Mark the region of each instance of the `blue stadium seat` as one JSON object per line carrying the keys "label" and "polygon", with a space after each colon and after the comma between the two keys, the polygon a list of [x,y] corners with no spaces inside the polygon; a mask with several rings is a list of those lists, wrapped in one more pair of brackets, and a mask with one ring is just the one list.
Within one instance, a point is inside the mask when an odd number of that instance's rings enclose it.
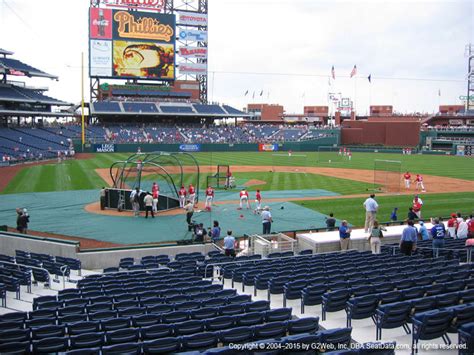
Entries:
{"label": "blue stadium seat", "polygon": [[131,343],[123,343],[115,345],[106,346],[102,347],[101,352],[102,355],[108,355],[106,354],[114,355],[118,354],[125,355],[137,355],[141,354],[142,348],[142,344],[133,342],[129,342]]}
{"label": "blue stadium seat", "polygon": [[176,336],[187,335],[203,332],[205,330],[205,326],[206,324],[204,320],[189,320],[184,322],[176,323],[174,325],[174,332]]}
{"label": "blue stadium seat", "polygon": [[137,328],[123,328],[125,329],[120,329],[112,331],[107,331],[105,334],[105,341],[107,345],[112,345],[117,344],[137,342],[140,336],[139,329]]}
{"label": "blue stadium seat", "polygon": [[145,342],[149,340],[152,340],[160,338],[164,338],[172,336],[173,330],[173,326],[169,324],[155,324],[150,326],[142,327],[140,330],[140,336],[141,340]]}
{"label": "blue stadium seat", "polygon": [[411,303],[408,301],[404,302],[399,302],[390,304],[382,305],[376,310],[375,318],[376,324],[376,340],[380,340],[382,337],[382,329],[390,329],[397,328],[401,326],[407,334],[411,334],[407,324],[408,323],[411,310]]}
{"label": "blue stadium seat", "polygon": [[251,341],[253,338],[253,327],[235,327],[230,329],[221,331],[219,334],[219,340],[225,345],[232,343],[245,343]]}
{"label": "blue stadium seat", "polygon": [[319,330],[319,317],[305,317],[307,318],[302,318],[288,321],[287,324],[288,334],[292,335],[304,333],[313,333]]}
{"label": "blue stadium seat", "polygon": [[436,310],[425,312],[413,316],[412,321],[413,326],[412,339],[412,347],[417,353],[418,349],[418,344],[419,340],[430,340],[441,337],[446,344],[451,344],[451,341],[447,333],[451,322],[454,316],[454,312],[449,310],[442,311]]}
{"label": "blue stadium seat", "polygon": [[166,337],[168,338],[163,338],[147,341],[142,342],[143,352],[146,354],[173,353],[178,352],[181,347],[181,343],[179,338],[173,337]]}
{"label": "blue stadium seat", "polygon": [[188,351],[205,350],[217,346],[218,340],[217,333],[209,332],[199,333],[182,337],[181,341],[182,343],[182,351]]}
{"label": "blue stadium seat", "polygon": [[99,348],[105,344],[104,337],[104,333],[100,332],[92,332],[88,333],[84,333],[76,335],[72,335],[69,337],[70,341],[70,348],[73,349],[95,348]]}

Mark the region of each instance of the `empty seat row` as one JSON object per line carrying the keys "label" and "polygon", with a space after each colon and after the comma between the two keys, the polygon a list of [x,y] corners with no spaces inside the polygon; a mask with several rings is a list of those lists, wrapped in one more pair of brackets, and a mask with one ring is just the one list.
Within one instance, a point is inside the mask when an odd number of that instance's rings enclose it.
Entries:
{"label": "empty seat row", "polygon": [[[269,303],[266,301],[245,302],[244,300],[240,303],[236,303],[208,306],[201,304],[204,307],[188,308],[188,306],[181,308],[184,304],[168,305],[159,305],[142,308],[135,307],[118,310],[104,310],[91,313],[74,313],[62,315],[58,315],[56,310],[43,310],[39,313],[35,311],[29,313],[23,312],[8,313],[1,316],[0,321],[0,330],[28,328],[36,327],[46,325],[64,324],[83,321],[101,321],[110,319],[127,318],[138,316],[147,316],[155,319],[156,322],[169,323],[191,319],[217,316],[218,315],[234,315],[244,313],[260,311],[265,311],[269,309]],[[291,308],[281,308],[283,309],[273,310],[271,314],[275,315],[279,312],[287,317],[291,317]]]}
{"label": "empty seat row", "polygon": [[[92,333],[87,336],[67,337],[53,337],[31,342],[25,341],[0,345],[0,352],[37,353],[53,353],[69,351],[65,354],[130,354],[171,353],[187,351],[203,351],[214,348],[219,344],[227,345],[233,343],[244,343],[252,341],[283,342],[287,344],[308,344],[323,343],[334,349],[349,345],[351,338],[351,328],[330,329],[322,331],[292,335],[287,336],[288,328],[286,322],[275,322],[251,327],[240,327],[227,330],[207,332],[175,337],[167,337],[150,340],[140,341],[140,332],[136,332],[130,329],[125,331],[119,331],[103,336]],[[221,350],[216,348],[217,352],[210,350],[208,354],[217,353]],[[115,345],[102,345],[105,343]],[[220,348],[225,352],[225,348]]]}

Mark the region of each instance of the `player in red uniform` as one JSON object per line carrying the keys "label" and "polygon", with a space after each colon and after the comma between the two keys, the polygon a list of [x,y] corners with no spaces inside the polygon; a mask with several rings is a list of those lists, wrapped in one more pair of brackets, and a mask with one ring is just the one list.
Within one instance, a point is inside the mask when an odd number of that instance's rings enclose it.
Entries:
{"label": "player in red uniform", "polygon": [[178,192],[179,198],[179,200],[180,208],[184,208],[185,203],[186,199],[187,191],[183,184]]}
{"label": "player in red uniform", "polygon": [[153,212],[157,212],[159,196],[159,186],[155,181],[152,186],[152,193],[153,201],[152,210]]}
{"label": "player in red uniform", "polygon": [[414,213],[417,215],[418,219],[421,219],[421,210],[423,203],[422,205],[421,199],[420,199],[417,197],[415,197],[414,201],[413,199],[413,204],[412,208]]}
{"label": "player in red uniform", "polygon": [[417,174],[415,180],[417,190],[421,188],[422,192],[425,192],[425,188],[423,182],[423,177],[419,174]]}
{"label": "player in red uniform", "polygon": [[189,197],[188,198],[191,204],[195,205],[195,196],[196,198],[195,190],[194,186],[191,184],[190,183],[188,189],[188,193]]}
{"label": "player in red uniform", "polygon": [[408,190],[410,188],[411,176],[411,174],[407,171],[403,176],[405,182],[405,186]]}
{"label": "player in red uniform", "polygon": [[243,203],[246,203],[247,207],[247,209],[250,209],[250,205],[248,192],[247,192],[245,188],[243,188],[240,192],[239,197],[240,195],[240,205],[239,209],[242,209]]}
{"label": "player in red uniform", "polygon": [[260,191],[260,190],[257,189],[256,192],[256,196],[255,200],[256,204],[255,213],[260,213],[261,209],[262,211],[261,204],[262,197]]}
{"label": "player in red uniform", "polygon": [[347,148],[347,154],[349,162],[350,161],[352,157],[352,153],[349,148],[348,150]]}
{"label": "player in red uniform", "polygon": [[211,208],[214,197],[214,189],[210,186],[208,186],[205,192],[206,197],[205,204],[205,208],[207,211],[211,211]]}

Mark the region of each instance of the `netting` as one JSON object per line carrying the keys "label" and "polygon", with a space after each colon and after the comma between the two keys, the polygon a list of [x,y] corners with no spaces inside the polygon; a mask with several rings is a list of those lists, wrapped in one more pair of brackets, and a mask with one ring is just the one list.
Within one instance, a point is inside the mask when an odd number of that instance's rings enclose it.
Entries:
{"label": "netting", "polygon": [[272,154],[272,171],[275,172],[279,171],[280,172],[305,172],[308,165],[308,156],[304,154],[296,153],[292,153],[278,153]]}
{"label": "netting", "polygon": [[218,165],[217,168],[217,173],[207,176],[207,186],[211,186],[211,187],[219,189],[222,188],[227,188],[229,184],[229,180],[228,182],[229,177],[228,176],[230,169],[229,165]]}
{"label": "netting", "polygon": [[317,161],[319,163],[335,163],[343,161],[346,157],[344,154],[343,148],[336,147],[332,146],[319,146],[318,148]]}
{"label": "netting", "polygon": [[400,193],[401,173],[401,161],[383,160],[374,160],[374,190],[382,192]]}
{"label": "netting", "polygon": [[187,153],[178,153],[154,152],[152,153],[141,153],[130,156],[126,161],[118,162],[113,164],[110,171],[114,184],[114,188],[125,189],[133,189],[137,187],[145,191],[151,191],[154,181],[159,185],[160,195],[173,196],[177,196],[177,192],[182,185],[187,187],[191,184],[195,185],[197,197],[199,190],[199,166],[193,156]]}

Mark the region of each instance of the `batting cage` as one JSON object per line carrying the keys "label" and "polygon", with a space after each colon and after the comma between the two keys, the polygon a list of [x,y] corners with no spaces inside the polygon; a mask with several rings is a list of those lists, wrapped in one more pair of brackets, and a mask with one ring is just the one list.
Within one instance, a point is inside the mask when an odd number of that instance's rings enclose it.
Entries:
{"label": "batting cage", "polygon": [[120,210],[132,210],[129,198],[131,191],[137,188],[141,191],[140,198],[140,206],[143,210],[143,199],[147,192],[152,192],[153,183],[157,184],[159,188],[159,210],[166,210],[179,207],[178,192],[182,185],[187,188],[191,183],[194,187],[196,192],[196,203],[199,195],[199,182],[200,174],[199,165],[194,157],[188,153],[151,152],[153,153],[138,153],[131,155],[126,161],[118,161],[112,164],[110,168],[110,175],[113,182],[113,188],[107,190],[106,195],[106,208],[116,208]]}
{"label": "batting cage", "polygon": [[401,161],[387,160],[374,160],[374,191],[396,193],[400,193],[401,175]]}
{"label": "batting cage", "polygon": [[319,146],[318,149],[317,159],[317,163],[328,164],[336,163],[341,162],[345,159],[347,159],[346,155],[344,155],[344,148],[332,146]]}
{"label": "batting cage", "polygon": [[276,153],[272,154],[272,171],[275,172],[289,172],[287,171],[293,172],[306,173],[306,169],[308,164],[308,157],[306,154],[287,152],[289,153]]}
{"label": "batting cage", "polygon": [[228,165],[217,165],[217,172],[213,175],[208,175],[207,178],[207,186],[211,186],[211,187],[219,189],[226,188],[231,188],[236,186],[232,186],[231,181],[233,179],[230,175],[230,166]]}

